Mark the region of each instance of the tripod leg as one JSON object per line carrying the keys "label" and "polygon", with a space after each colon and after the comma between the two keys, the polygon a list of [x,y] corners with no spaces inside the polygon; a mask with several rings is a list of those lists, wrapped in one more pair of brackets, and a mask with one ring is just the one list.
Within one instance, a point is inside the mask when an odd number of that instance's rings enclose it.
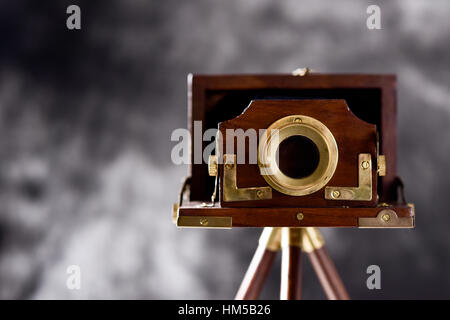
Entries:
{"label": "tripod leg", "polygon": [[302,274],[301,265],[301,250],[302,228],[283,228],[282,233],[282,254],[281,277],[280,300],[297,300],[301,299],[301,278]]}
{"label": "tripod leg", "polygon": [[250,264],[235,298],[237,300],[254,300],[258,298],[271,267],[276,256],[277,251],[280,249],[281,235],[281,228],[264,228],[263,232],[259,240],[259,244]]}
{"label": "tripod leg", "polygon": [[329,300],[346,300],[350,299],[348,294],[332,260],[331,259],[325,247],[323,238],[317,228],[308,227],[303,229],[302,240],[303,249],[307,252],[313,267],[326,294]]}

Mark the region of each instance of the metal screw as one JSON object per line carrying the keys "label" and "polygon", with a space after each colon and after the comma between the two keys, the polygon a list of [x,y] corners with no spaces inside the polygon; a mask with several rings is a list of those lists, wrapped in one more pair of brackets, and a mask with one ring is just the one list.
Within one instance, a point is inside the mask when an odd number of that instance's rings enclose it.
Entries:
{"label": "metal screw", "polygon": [[256,195],[259,199],[260,198],[263,196],[263,191],[261,190],[257,190]]}
{"label": "metal screw", "polygon": [[386,222],[388,222],[390,219],[390,215],[388,214],[383,214],[382,216],[382,220]]}
{"label": "metal screw", "polygon": [[367,169],[371,166],[370,165],[369,161],[363,161],[361,164],[361,165],[363,169]]}
{"label": "metal screw", "polygon": [[298,117],[294,119],[294,123],[301,123],[302,122],[301,118]]}
{"label": "metal screw", "polygon": [[208,219],[204,218],[201,218],[200,221],[200,225],[204,226],[208,225]]}
{"label": "metal screw", "polygon": [[340,191],[336,190],[335,189],[332,193],[333,198],[339,198],[340,196]]}
{"label": "metal screw", "polygon": [[299,220],[300,221],[304,219],[304,214],[300,212],[301,213],[297,213],[296,217],[298,221]]}

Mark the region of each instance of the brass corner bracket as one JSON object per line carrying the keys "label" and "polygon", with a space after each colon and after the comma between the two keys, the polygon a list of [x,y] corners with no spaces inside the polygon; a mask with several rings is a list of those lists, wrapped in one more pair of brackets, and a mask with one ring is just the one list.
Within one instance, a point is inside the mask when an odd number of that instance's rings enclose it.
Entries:
{"label": "brass corner bracket", "polygon": [[371,154],[359,154],[358,159],[358,183],[358,187],[325,187],[325,199],[330,200],[340,200],[363,201],[372,201],[372,167]]}
{"label": "brass corner bracket", "polygon": [[391,209],[383,209],[379,211],[376,217],[358,218],[358,227],[361,228],[414,228],[415,222],[415,216],[409,217],[399,217],[395,211]]}
{"label": "brass corner bracket", "polygon": [[224,202],[239,201],[260,200],[272,198],[272,189],[269,187],[260,187],[238,188],[237,185],[236,154],[224,154],[223,185],[223,198]]}

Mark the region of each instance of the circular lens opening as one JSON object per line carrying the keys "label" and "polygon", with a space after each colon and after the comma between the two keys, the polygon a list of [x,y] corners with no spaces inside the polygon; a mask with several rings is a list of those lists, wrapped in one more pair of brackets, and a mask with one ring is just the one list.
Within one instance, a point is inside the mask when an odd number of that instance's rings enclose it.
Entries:
{"label": "circular lens opening", "polygon": [[280,143],[277,150],[277,163],[282,173],[291,178],[298,179],[308,177],[315,171],[318,166],[320,158],[319,150],[313,141],[306,137],[301,135],[294,135],[287,138]]}

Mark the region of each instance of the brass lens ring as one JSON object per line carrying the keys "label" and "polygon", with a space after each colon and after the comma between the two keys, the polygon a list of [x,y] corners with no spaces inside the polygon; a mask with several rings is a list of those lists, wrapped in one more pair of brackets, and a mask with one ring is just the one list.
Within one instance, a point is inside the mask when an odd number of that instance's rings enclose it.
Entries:
{"label": "brass lens ring", "polygon": [[[300,115],[292,115],[280,119],[271,124],[261,138],[258,149],[258,162],[261,173],[268,184],[276,190],[284,194],[295,196],[307,195],[316,192],[325,186],[333,176],[338,162],[338,148],[334,137],[330,130],[321,122],[311,117]],[[278,147],[283,140],[296,135],[303,136],[310,139],[316,146],[319,152],[320,159],[316,169],[309,176],[300,178],[292,178],[284,174],[280,169],[277,160],[277,153]]]}

